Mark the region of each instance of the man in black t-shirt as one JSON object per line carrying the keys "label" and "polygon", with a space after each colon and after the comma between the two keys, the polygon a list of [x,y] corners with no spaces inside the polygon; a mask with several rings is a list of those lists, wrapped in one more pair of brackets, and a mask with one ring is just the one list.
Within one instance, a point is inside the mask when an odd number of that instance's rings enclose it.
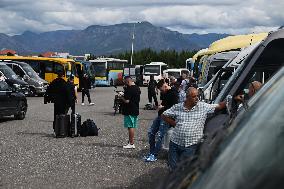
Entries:
{"label": "man in black t-shirt", "polygon": [[139,113],[139,108],[140,96],[141,92],[139,87],[133,82],[131,77],[127,76],[125,78],[126,89],[125,87],[124,95],[122,98],[123,102],[122,107],[122,113],[124,116],[124,127],[128,129],[129,139],[128,144],[122,147],[128,149],[133,149],[135,148],[134,141],[134,131],[137,126],[138,117]]}
{"label": "man in black t-shirt", "polygon": [[156,108],[158,106],[157,93],[158,93],[157,88],[157,83],[154,79],[154,75],[151,75],[150,78],[150,80],[148,84],[148,99],[150,104],[152,104],[152,97],[154,100]]}
{"label": "man in black t-shirt", "polygon": [[[173,105],[178,103],[178,92],[175,88],[171,88],[164,80],[160,80],[157,85],[158,89],[160,90],[163,97],[163,99],[160,107],[159,108],[158,115],[154,120],[148,132],[149,141],[150,149],[150,153],[146,156],[144,158],[145,161],[149,162],[153,162],[157,160],[157,156],[162,146],[162,144],[163,138],[169,127],[169,125],[164,121],[160,117],[163,112],[168,109],[172,107]],[[157,132],[158,134],[157,141],[155,141]]]}

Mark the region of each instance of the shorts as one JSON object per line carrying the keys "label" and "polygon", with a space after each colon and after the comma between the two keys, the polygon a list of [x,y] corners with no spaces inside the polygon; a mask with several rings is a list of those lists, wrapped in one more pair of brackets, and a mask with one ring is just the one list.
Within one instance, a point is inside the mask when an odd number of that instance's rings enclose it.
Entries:
{"label": "shorts", "polygon": [[124,127],[127,128],[137,128],[138,116],[129,115],[125,115],[124,118]]}

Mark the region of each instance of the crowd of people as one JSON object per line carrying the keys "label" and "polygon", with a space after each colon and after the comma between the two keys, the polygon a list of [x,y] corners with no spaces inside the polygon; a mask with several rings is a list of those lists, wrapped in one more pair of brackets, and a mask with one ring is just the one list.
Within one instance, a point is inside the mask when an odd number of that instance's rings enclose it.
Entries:
{"label": "crowd of people", "polygon": [[[206,119],[209,114],[225,108],[225,101],[218,104],[209,104],[199,101],[197,87],[195,79],[183,74],[181,78],[176,79],[172,77],[169,79],[162,79],[157,83],[151,75],[148,88],[148,97],[149,103],[152,103],[152,99],[154,99],[155,106],[158,111],[157,115],[150,126],[148,130],[149,153],[144,156],[143,160],[147,162],[153,162],[157,161],[159,153],[162,147],[163,139],[169,128],[173,128],[173,133],[170,139],[168,158],[168,165],[171,171],[172,171],[176,168],[178,163],[184,158],[191,156],[195,153],[197,143],[201,140]],[[127,77],[125,80],[125,94],[123,99],[124,103],[123,105],[124,125],[128,130],[129,134],[129,140],[127,145],[122,148],[135,149],[134,140],[134,130],[137,126],[137,122],[139,113],[139,102],[141,93],[139,87],[135,85],[131,78]],[[157,96],[158,92],[159,89],[161,103],[158,104]]]}
{"label": "crowd of people", "polygon": [[[157,115],[148,129],[149,153],[142,158],[146,162],[154,162],[158,160],[159,153],[162,147],[163,140],[167,132],[171,127],[172,133],[170,139],[168,155],[168,164],[170,171],[174,171],[180,161],[194,155],[198,144],[202,140],[205,123],[208,115],[226,108],[226,102],[221,102],[218,104],[210,104],[199,101],[199,96],[195,79],[185,74],[176,80],[173,76],[169,79],[163,79],[158,82],[155,81],[153,76],[150,77],[148,88],[148,99],[150,104],[154,99],[154,105],[157,110]],[[135,140],[134,142],[135,130],[138,126],[139,108],[141,90],[134,82],[130,76],[124,78],[125,85],[124,88],[124,93],[121,97],[122,101],[122,113],[124,116],[124,126],[128,131],[128,143],[122,147],[128,149],[135,149]],[[73,115],[75,112],[75,105],[78,101],[77,88],[74,84],[74,78],[72,77],[66,82],[62,77],[64,73],[58,73],[58,78],[53,81],[48,87],[47,94],[52,97],[54,105],[54,119],[58,115],[67,113],[70,108]],[[87,95],[89,104],[94,105],[91,101],[89,89],[91,88],[87,75],[84,75],[81,82],[82,92],[82,105],[84,105],[84,96]],[[261,87],[261,82],[253,81],[249,85],[247,96],[250,97]],[[247,97],[242,94],[235,97],[235,101],[243,102]],[[158,89],[160,93],[161,104],[158,103]]]}

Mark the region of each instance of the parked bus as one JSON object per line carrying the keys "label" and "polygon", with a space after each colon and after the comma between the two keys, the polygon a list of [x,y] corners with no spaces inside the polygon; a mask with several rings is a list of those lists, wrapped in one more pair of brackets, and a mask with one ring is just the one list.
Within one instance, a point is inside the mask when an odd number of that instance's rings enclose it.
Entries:
{"label": "parked bus", "polygon": [[93,60],[88,60],[94,65],[95,75],[95,85],[98,86],[105,86],[122,85],[123,83],[123,68],[128,66],[129,65],[127,60],[116,59],[112,58],[100,58]]}
{"label": "parked bus", "polygon": [[128,76],[130,76],[132,79],[136,84],[136,85],[141,86],[143,85],[143,66],[141,65],[130,65],[126,67],[124,67],[123,76],[123,77]]}
{"label": "parked bus", "polygon": [[157,82],[163,78],[163,74],[164,70],[167,70],[167,64],[166,64],[162,62],[152,62],[148,64],[147,63],[144,67],[143,80],[143,85],[148,85],[150,79],[150,75],[154,75],[154,78]]}
{"label": "parked bus", "polygon": [[195,71],[199,73],[195,73],[196,76],[200,74],[200,67],[197,70],[197,66],[204,66],[202,60],[206,60],[205,59],[201,57],[208,56],[218,53],[228,51],[239,50],[242,48],[244,48],[263,40],[268,36],[268,33],[260,33],[256,34],[251,34],[243,35],[229,36],[225,38],[216,41],[211,44],[210,45],[208,49],[203,49],[196,53],[193,57],[193,59],[195,67]]}
{"label": "parked bus", "polygon": [[74,84],[80,85],[79,84],[79,80],[75,62],[73,59],[57,58],[34,57],[15,56],[0,56],[0,60],[14,60],[24,62],[30,65],[41,78],[49,82],[49,83],[53,81],[53,80],[57,78],[57,72],[62,70],[65,74],[64,79],[67,80],[72,74],[74,77]]}

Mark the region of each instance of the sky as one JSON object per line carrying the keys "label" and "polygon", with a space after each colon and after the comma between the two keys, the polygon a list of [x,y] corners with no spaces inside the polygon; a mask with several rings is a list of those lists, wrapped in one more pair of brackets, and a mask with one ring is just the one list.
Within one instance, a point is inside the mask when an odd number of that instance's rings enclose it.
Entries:
{"label": "sky", "polygon": [[256,32],[267,32],[278,28],[284,25],[284,0],[245,0],[241,1],[231,0],[154,0],[59,0],[42,0],[38,1],[32,0],[0,0],[0,33],[4,33],[10,35],[20,34],[26,31],[30,31],[38,33],[42,32],[60,30],[81,30],[91,25],[110,25],[124,23],[130,23],[144,21],[148,21],[154,25],[167,28],[176,31],[189,34],[194,33],[202,34],[211,33],[244,34]]}

